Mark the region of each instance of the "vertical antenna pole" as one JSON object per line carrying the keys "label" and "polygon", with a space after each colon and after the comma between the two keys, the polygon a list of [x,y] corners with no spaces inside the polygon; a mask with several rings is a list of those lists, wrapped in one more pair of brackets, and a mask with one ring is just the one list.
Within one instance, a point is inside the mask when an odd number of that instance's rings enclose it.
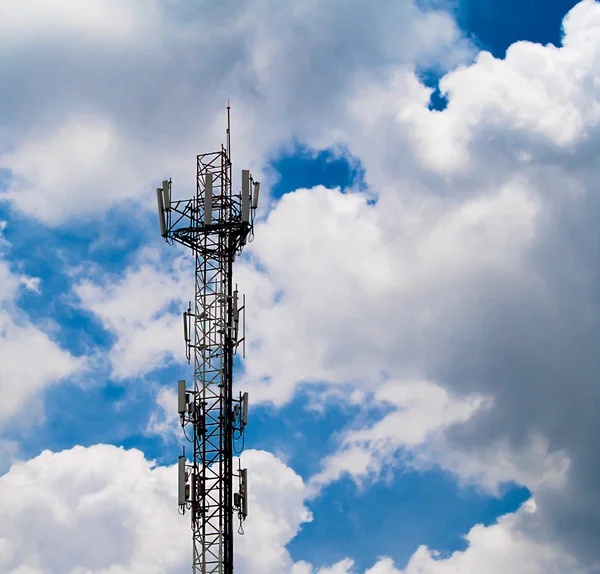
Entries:
{"label": "vertical antenna pole", "polygon": [[229,163],[231,163],[231,138],[230,111],[230,104],[228,99],[227,112],[227,132],[226,130],[227,147],[226,152],[227,150],[227,156],[229,160]]}

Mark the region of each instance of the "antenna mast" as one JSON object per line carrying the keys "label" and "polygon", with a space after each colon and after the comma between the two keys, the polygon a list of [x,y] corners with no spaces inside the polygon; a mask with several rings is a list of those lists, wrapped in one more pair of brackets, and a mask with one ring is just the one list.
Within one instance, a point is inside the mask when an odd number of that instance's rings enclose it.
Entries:
{"label": "antenna mast", "polygon": [[231,134],[230,111],[230,104],[228,99],[227,112],[227,129],[226,136],[227,134],[227,139],[226,146],[227,144],[227,149],[226,149],[229,160],[231,160]]}
{"label": "antenna mast", "polygon": [[[172,181],[165,180],[157,195],[161,234],[169,244],[180,243],[191,249],[195,260],[195,291],[194,302],[183,315],[187,363],[193,362],[193,387],[188,389],[185,381],[178,381],[178,409],[185,436],[193,446],[193,456],[189,461],[184,452],[179,458],[178,468],[180,512],[190,511],[193,543],[193,573],[210,574],[233,574],[233,520],[236,512],[240,521],[240,530],[248,512],[247,473],[240,465],[236,471],[233,467],[234,447],[243,437],[248,418],[248,393],[234,399],[232,390],[234,357],[245,338],[245,297],[241,297],[233,283],[233,262],[253,233],[255,211],[257,206],[260,184],[252,179],[249,170],[242,170],[241,191],[233,191],[230,152],[230,105],[227,109],[227,148],[197,156],[196,196],[188,200],[171,200]],[[234,477],[238,488],[234,493]]]}

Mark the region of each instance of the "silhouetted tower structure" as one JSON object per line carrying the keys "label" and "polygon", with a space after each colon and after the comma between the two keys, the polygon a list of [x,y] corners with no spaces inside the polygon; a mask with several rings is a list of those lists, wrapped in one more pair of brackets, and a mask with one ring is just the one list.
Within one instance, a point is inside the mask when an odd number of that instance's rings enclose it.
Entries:
{"label": "silhouetted tower structure", "polygon": [[[241,297],[233,283],[233,264],[248,240],[253,238],[253,224],[260,184],[254,181],[248,170],[242,170],[241,191],[233,191],[230,149],[230,110],[227,106],[227,144],[218,151],[197,155],[196,196],[188,200],[172,200],[172,181],[164,181],[157,194],[161,233],[168,243],[177,242],[191,248],[195,261],[195,300],[184,313],[184,336],[188,363],[193,362],[193,388],[187,389],[185,381],[178,381],[178,411],[185,436],[193,446],[193,457],[188,461],[184,450],[178,465],[178,492],[180,512],[190,511],[193,542],[193,561],[192,572],[206,574],[231,574],[233,570],[233,522],[236,511],[240,520],[240,528],[247,515],[247,472],[238,464],[238,470],[233,469],[233,455],[236,441],[242,441],[248,414],[248,393],[234,399],[232,387],[234,357],[240,344],[244,347],[245,313],[244,309],[245,297]],[[238,487],[234,493],[234,477]]]}

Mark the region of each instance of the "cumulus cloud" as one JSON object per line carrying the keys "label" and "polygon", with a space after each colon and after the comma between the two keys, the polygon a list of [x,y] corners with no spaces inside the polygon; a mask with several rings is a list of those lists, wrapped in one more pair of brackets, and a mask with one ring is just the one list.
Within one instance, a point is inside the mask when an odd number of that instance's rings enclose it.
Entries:
{"label": "cumulus cloud", "polygon": [[[38,278],[18,274],[13,272],[5,258],[5,254],[0,251],[0,428],[4,426],[10,418],[19,413],[27,403],[38,404],[41,392],[49,386],[80,370],[84,365],[84,361],[73,356],[54,342],[51,336],[32,323],[26,315],[17,305],[21,287],[39,292],[40,286]],[[10,249],[8,242],[4,241],[0,245]]]}
{"label": "cumulus cloud", "polygon": [[[598,498],[594,480],[599,463],[585,436],[597,435],[597,419],[587,405],[596,398],[598,322],[598,277],[596,270],[597,167],[593,150],[598,146],[598,35],[590,32],[598,23],[599,3],[585,1],[576,6],[565,20],[564,48],[543,47],[524,42],[509,48],[506,60],[494,60],[482,54],[474,64],[447,74],[441,85],[448,88],[449,106],[444,112],[433,112],[397,89],[404,84],[390,82],[387,88],[378,87],[374,95],[394,102],[395,108],[371,107],[371,126],[385,125],[394,139],[385,143],[394,150],[402,149],[406,129],[413,145],[425,134],[432,146],[418,145],[407,153],[416,162],[403,173],[405,162],[382,164],[390,156],[373,141],[357,141],[353,151],[365,160],[367,171],[382,185],[382,205],[404,207],[412,213],[430,200],[453,205],[487,195],[494,184],[516,177],[523,183],[534,206],[529,232],[520,238],[511,257],[514,269],[486,282],[479,272],[461,294],[470,301],[458,321],[437,322],[438,336],[427,340],[429,376],[457,393],[477,391],[494,396],[494,408],[451,430],[450,441],[476,460],[485,451],[484,461],[495,451],[497,458],[511,458],[530,468],[528,453],[537,453],[539,476],[514,468],[514,476],[536,485],[552,466],[550,484],[566,483],[562,494],[552,489],[538,492],[540,511],[579,552],[592,551],[598,530],[597,509],[585,509]],[[411,180],[424,181],[414,201],[409,198]],[[366,109],[367,97],[355,110]],[[393,78],[407,78],[400,69]],[[417,96],[423,101],[424,89],[419,87]],[[460,154],[456,157],[443,155],[449,150]],[[397,177],[400,184],[392,188],[392,177]],[[412,115],[409,105],[421,111]],[[358,125],[365,125],[357,113]]]}
{"label": "cumulus cloud", "polygon": [[[390,558],[382,558],[373,567],[366,570],[364,574],[496,574],[507,572],[518,574],[583,574],[591,571],[582,567],[575,558],[554,544],[537,540],[527,535],[523,528],[526,523],[534,523],[537,519],[535,502],[531,499],[517,513],[504,516],[495,524],[489,526],[477,525],[466,535],[467,550],[453,552],[450,556],[444,557],[422,545],[410,559],[405,568],[398,569]],[[351,560],[345,560],[328,569],[319,570],[318,574],[349,574],[356,573]]]}
{"label": "cumulus cloud", "polygon": [[286,572],[293,568],[293,563],[289,554],[285,547],[299,531],[302,524],[312,520],[312,515],[304,504],[306,489],[301,477],[270,453],[250,450],[242,454],[243,466],[248,468],[249,496],[249,516],[244,525],[245,534],[235,540],[240,571],[251,573],[258,572],[271,573]]}
{"label": "cumulus cloud", "polygon": [[[223,109],[228,97],[234,102],[235,156],[238,162],[260,168],[266,156],[293,134],[309,142],[332,137],[332,120],[339,116],[338,97],[361,70],[378,70],[391,63],[451,66],[470,56],[471,50],[452,18],[442,11],[421,11],[412,0],[379,3],[377,11],[362,1],[315,3],[262,0],[244,4],[226,2],[197,11],[191,3],[158,1],[94,2],[84,12],[76,3],[64,1],[50,7],[38,1],[29,0],[16,7],[7,1],[0,36],[7,58],[0,58],[0,78],[6,89],[3,102],[4,123],[0,165],[13,173],[7,190],[0,195],[19,210],[52,225],[75,217],[93,217],[121,199],[137,197],[152,208],[152,182],[171,174],[181,189],[192,187],[189,166],[197,152],[219,145],[224,121],[215,122],[215,111]],[[49,74],[48,61],[58,62]],[[27,68],[27,75],[15,72]]]}
{"label": "cumulus cloud", "polygon": [[[302,190],[286,195],[263,223],[252,246],[252,255],[262,271],[249,267],[239,269],[240,284],[248,294],[248,325],[249,355],[245,365],[246,382],[259,397],[276,402],[287,400],[301,380],[337,383],[357,382],[367,388],[381,384],[382,371],[399,378],[421,376],[431,350],[424,347],[426,338],[450,336],[450,327],[468,316],[486,284],[510,278],[528,285],[533,282],[519,264],[523,247],[534,235],[538,201],[520,181],[509,181],[485,195],[450,207],[434,201],[423,206],[419,214],[391,211],[386,203],[370,205],[363,194],[324,189]],[[282,351],[281,340],[287,343]]]}
{"label": "cumulus cloud", "polygon": [[0,526],[5,551],[2,557],[2,571],[17,572],[24,568],[47,572],[122,572],[148,569],[154,572],[166,571],[169,567],[182,567],[188,548],[185,525],[176,514],[175,468],[153,468],[140,451],[126,451],[110,446],[99,445],[87,450],[81,447],[59,453],[44,452],[34,459],[14,465],[0,480],[2,515]]}
{"label": "cumulus cloud", "polygon": [[504,437],[467,451],[456,447],[448,437],[449,431],[468,421],[476,414],[485,416],[493,407],[493,398],[473,395],[460,398],[450,395],[443,387],[427,381],[388,381],[378,388],[373,397],[361,400],[370,407],[388,408],[388,414],[368,426],[360,424],[341,435],[337,450],[322,461],[322,470],[310,478],[309,489],[313,496],[319,494],[322,488],[346,474],[362,487],[368,479],[375,480],[400,468],[427,470],[434,466],[439,466],[456,475],[461,483],[480,486],[492,494],[499,495],[501,485],[514,481],[536,492],[542,489],[559,490],[565,487],[571,460],[564,451],[552,451],[548,440],[540,435],[533,435],[517,448],[509,444]]}
{"label": "cumulus cloud", "polygon": [[123,277],[104,275],[100,269],[92,271],[92,276],[81,277],[73,288],[81,307],[96,316],[102,323],[105,329],[115,336],[115,342],[109,353],[113,376],[120,379],[145,374],[163,365],[174,357],[180,360],[184,355],[182,314],[189,300],[193,299],[193,277],[192,260],[184,257],[174,259],[165,265],[155,251],[144,249],[138,255],[136,263],[127,269]]}
{"label": "cumulus cloud", "polygon": [[[116,202],[136,196],[140,190],[135,186],[140,184],[132,177],[133,166],[128,165],[126,152],[131,149],[131,142],[121,140],[115,126],[105,119],[91,116],[77,116],[70,119],[51,133],[44,133],[26,143],[16,152],[3,156],[2,160],[11,169],[11,184],[4,198],[12,202],[26,215],[49,220],[60,220],[77,212],[85,212],[90,209],[90,190],[96,191],[93,206],[100,211],[106,209]],[[69,195],[69,190],[78,191]],[[86,194],[78,190],[87,190]]]}
{"label": "cumulus cloud", "polygon": [[362,481],[368,476],[378,476],[385,464],[388,471],[408,462],[398,456],[400,449],[415,449],[424,457],[428,456],[427,450],[442,438],[446,427],[468,420],[476,410],[482,407],[484,401],[479,396],[460,400],[451,397],[442,387],[426,381],[412,381],[410,382],[388,382],[379,388],[374,399],[377,403],[394,406],[394,410],[370,427],[347,432],[338,451],[324,460],[321,472],[311,478],[310,485],[316,491],[346,473],[358,481]]}
{"label": "cumulus cloud", "polygon": [[[30,572],[86,574],[150,572],[154,574],[188,572],[191,559],[191,535],[188,519],[177,514],[176,467],[160,467],[147,460],[141,452],[107,445],[98,445],[88,448],[79,447],[56,453],[45,451],[34,459],[13,465],[9,472],[0,478],[0,569],[8,574]],[[237,569],[244,574],[288,572],[292,567],[292,561],[284,546],[296,533],[302,523],[311,518],[304,504],[304,486],[301,478],[270,453],[262,451],[246,451],[243,461],[250,471],[250,515],[247,522],[247,535],[237,538]]]}
{"label": "cumulus cloud", "polygon": [[156,408],[151,414],[146,428],[146,432],[152,435],[157,435],[161,437],[166,441],[181,437],[180,417],[177,411],[177,394],[175,390],[168,388],[158,388],[155,400],[156,404]]}
{"label": "cumulus cloud", "polygon": [[[0,480],[0,568],[9,574],[28,572],[95,574],[128,572],[177,573],[189,570],[191,547],[188,519],[176,514],[176,468],[156,466],[140,452],[107,445],[97,445],[89,448],[78,447],[57,453],[46,451],[30,461],[16,463]],[[248,450],[243,456],[250,473],[250,511],[245,535],[237,538],[236,568],[242,573],[347,574],[356,572],[350,557],[330,567],[316,570],[306,562],[293,563],[284,546],[311,517],[304,504],[306,491],[301,478],[270,453]],[[364,574],[430,574],[514,572],[520,574],[549,572],[560,574],[584,572],[576,560],[558,546],[536,539],[528,533],[539,519],[534,501],[529,501],[515,514],[506,516],[490,526],[477,525],[466,535],[467,549],[442,558],[433,550],[422,547],[415,552],[404,569],[397,569],[389,558],[382,558]]]}
{"label": "cumulus cloud", "polygon": [[61,348],[45,333],[26,321],[15,321],[7,312],[0,312],[0,398],[0,421],[4,421],[21,410],[29,399],[34,399],[38,393],[48,386],[76,372],[83,366],[82,361],[77,359]]}
{"label": "cumulus cloud", "polygon": [[[251,262],[239,271],[240,283],[249,295],[249,357],[243,377],[256,398],[281,404],[290,399],[299,383],[320,382],[375,391],[388,381],[435,381],[452,407],[441,413],[436,460],[460,474],[490,485],[513,478],[531,485],[539,505],[540,529],[551,528],[584,558],[596,559],[600,511],[597,480],[600,457],[591,438],[597,435],[599,309],[597,151],[600,140],[598,96],[600,61],[600,4],[584,0],[565,18],[563,48],[521,42],[511,47],[503,61],[481,52],[475,61],[446,74],[440,84],[450,103],[444,112],[428,110],[429,90],[416,79],[413,64],[439,61],[440,53],[449,53],[448,67],[465,59],[465,48],[449,16],[422,13],[410,2],[385,3],[380,11],[369,4],[330,2],[325,10],[313,3],[261,3],[203,13],[202,35],[194,15],[182,3],[166,14],[157,2],[134,32],[122,23],[117,43],[99,28],[94,44],[73,54],[64,43],[45,39],[49,55],[69,62],[43,92],[28,88],[29,79],[43,77],[37,49],[13,39],[10,62],[0,60],[0,77],[8,88],[5,111],[13,118],[31,117],[37,127],[34,131],[7,126],[0,164],[13,171],[9,187],[1,196],[26,213],[34,198],[44,197],[44,209],[31,214],[55,224],[75,213],[96,212],[121,197],[134,197],[166,172],[178,177],[192,153],[213,146],[219,130],[213,113],[230,94],[241,100],[235,161],[260,165],[267,153],[292,134],[317,147],[343,141],[366,168],[366,182],[379,201],[372,206],[363,194],[316,188],[284,196],[258,231]],[[179,284],[174,270],[143,262],[113,282],[83,280],[76,289],[83,305],[103,321],[118,340],[111,353],[115,377],[133,376],[157,367],[176,352],[169,341],[180,340],[179,313],[170,310]],[[39,151],[52,143],[73,154],[88,168],[69,175],[60,154],[49,163]],[[373,429],[385,428],[384,421],[359,433],[368,458],[379,448]],[[14,82],[10,65],[17,58],[31,73]],[[492,400],[490,409],[471,409],[474,394]],[[75,137],[91,141],[89,149],[76,150]],[[433,568],[430,556],[421,551],[423,568]],[[418,439],[426,440],[433,427],[425,425]],[[394,444],[406,444],[409,437],[399,436]],[[52,18],[74,21],[61,12]],[[90,76],[102,69],[102,82]],[[130,319],[129,305],[141,319]],[[190,116],[200,100],[202,111]]]}
{"label": "cumulus cloud", "polygon": [[389,376],[398,380],[431,379],[458,398],[477,393],[492,400],[493,406],[445,429],[445,449],[436,456],[463,476],[477,475],[486,486],[511,478],[527,483],[536,493],[542,524],[567,541],[579,556],[595,560],[598,531],[597,484],[598,455],[589,437],[598,434],[597,396],[600,284],[597,268],[598,169],[595,154],[600,137],[598,118],[599,3],[584,0],[565,18],[564,48],[521,43],[512,47],[504,61],[482,54],[473,64],[449,73],[440,85],[449,95],[449,107],[442,112],[427,110],[428,92],[405,67],[391,69],[385,82],[364,82],[351,99],[345,133],[351,152],[364,162],[367,183],[379,193],[377,205],[368,205],[366,198],[319,189],[301,191],[283,198],[257,233],[253,254],[261,265],[261,271],[247,271],[246,288],[262,304],[250,321],[251,350],[246,369],[247,381],[277,402],[287,400],[297,383],[316,380],[377,388]]}

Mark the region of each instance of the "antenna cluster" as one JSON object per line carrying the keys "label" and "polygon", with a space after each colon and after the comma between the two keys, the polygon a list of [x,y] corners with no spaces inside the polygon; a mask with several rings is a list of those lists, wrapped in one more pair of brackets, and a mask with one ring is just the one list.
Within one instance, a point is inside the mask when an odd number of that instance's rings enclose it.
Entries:
{"label": "antenna cluster", "polygon": [[[193,541],[193,572],[205,574],[231,574],[233,570],[233,519],[236,512],[240,522],[239,532],[243,533],[242,524],[248,514],[248,476],[240,461],[236,471],[233,467],[233,455],[243,451],[245,429],[248,423],[248,392],[234,399],[232,390],[234,357],[241,343],[245,355],[245,298],[233,284],[233,264],[254,232],[254,215],[258,205],[260,183],[254,180],[249,170],[242,170],[241,190],[234,192],[232,182],[232,166],[230,156],[230,109],[228,105],[227,147],[215,152],[197,155],[196,196],[188,200],[172,200],[172,180],[164,180],[156,191],[161,235],[170,244],[177,242],[190,248],[195,259],[195,297],[183,314],[183,327],[187,364],[193,363],[193,386],[188,388],[185,380],[178,381],[178,412],[185,437],[192,444],[193,454],[189,459],[184,450],[178,461],[178,504],[182,513],[190,511]],[[235,493],[234,478],[238,479]]]}

